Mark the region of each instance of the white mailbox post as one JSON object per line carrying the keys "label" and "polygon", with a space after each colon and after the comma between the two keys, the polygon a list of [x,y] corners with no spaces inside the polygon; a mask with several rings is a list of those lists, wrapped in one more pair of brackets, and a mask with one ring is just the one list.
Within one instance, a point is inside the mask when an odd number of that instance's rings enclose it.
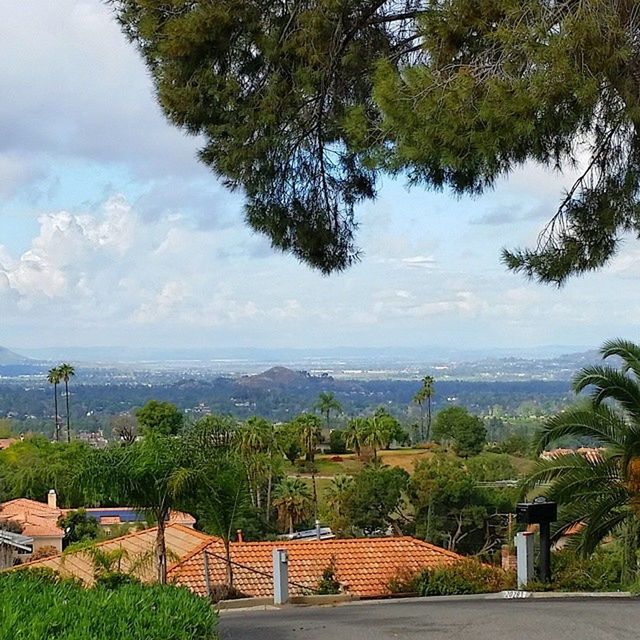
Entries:
{"label": "white mailbox post", "polygon": [[288,554],[286,549],[279,549],[275,548],[272,553],[273,561],[274,602],[275,605],[286,604],[289,599],[288,576]]}
{"label": "white mailbox post", "polygon": [[519,589],[524,588],[530,581],[534,579],[534,534],[529,532],[518,532],[516,536],[517,572],[517,583]]}

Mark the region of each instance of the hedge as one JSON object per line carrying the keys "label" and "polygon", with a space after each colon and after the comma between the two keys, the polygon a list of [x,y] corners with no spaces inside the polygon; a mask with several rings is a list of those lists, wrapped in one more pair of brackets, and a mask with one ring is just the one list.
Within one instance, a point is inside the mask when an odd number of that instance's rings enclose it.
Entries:
{"label": "hedge", "polygon": [[100,587],[88,589],[73,581],[61,579],[52,572],[27,570],[21,570],[0,574],[0,640],[57,640],[217,640],[216,628],[217,616],[207,601],[182,588],[172,586],[127,584],[115,589]]}

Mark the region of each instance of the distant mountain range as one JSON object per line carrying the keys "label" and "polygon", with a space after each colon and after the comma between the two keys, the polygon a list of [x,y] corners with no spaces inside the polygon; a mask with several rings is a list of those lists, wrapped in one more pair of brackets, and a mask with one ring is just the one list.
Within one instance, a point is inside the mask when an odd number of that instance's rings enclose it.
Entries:
{"label": "distant mountain range", "polygon": [[338,347],[316,348],[257,348],[252,347],[190,348],[114,347],[67,347],[23,348],[22,352],[37,360],[60,361],[68,360],[87,363],[131,363],[154,362],[158,363],[185,362],[220,362],[239,363],[243,362],[268,363],[275,365],[289,365],[308,361],[389,362],[405,361],[430,363],[443,361],[452,362],[476,361],[488,358],[513,358],[534,359],[549,358],[589,351],[593,347],[572,345],[544,345],[535,347],[496,348],[492,347],[463,348],[435,346],[403,347]]}

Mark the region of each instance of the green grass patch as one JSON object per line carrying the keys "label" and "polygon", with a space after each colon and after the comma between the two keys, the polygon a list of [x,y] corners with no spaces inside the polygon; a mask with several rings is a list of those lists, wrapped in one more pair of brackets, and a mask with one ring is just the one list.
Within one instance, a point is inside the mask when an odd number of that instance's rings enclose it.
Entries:
{"label": "green grass patch", "polygon": [[216,628],[217,616],[208,602],[185,589],[172,586],[129,584],[113,589],[102,587],[87,589],[73,581],[61,579],[51,571],[21,570],[0,575],[0,640],[112,640],[217,640]]}

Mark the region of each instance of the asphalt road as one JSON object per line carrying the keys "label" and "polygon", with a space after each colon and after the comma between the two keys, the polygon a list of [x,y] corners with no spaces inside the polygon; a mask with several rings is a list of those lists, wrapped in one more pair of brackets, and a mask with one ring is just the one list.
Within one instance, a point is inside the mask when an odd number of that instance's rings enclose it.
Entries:
{"label": "asphalt road", "polygon": [[406,639],[457,640],[637,640],[640,627],[640,601],[621,599],[535,600],[484,600],[449,602],[417,601],[360,603],[335,607],[286,608],[281,610],[224,612],[220,619],[221,640],[402,640]]}

